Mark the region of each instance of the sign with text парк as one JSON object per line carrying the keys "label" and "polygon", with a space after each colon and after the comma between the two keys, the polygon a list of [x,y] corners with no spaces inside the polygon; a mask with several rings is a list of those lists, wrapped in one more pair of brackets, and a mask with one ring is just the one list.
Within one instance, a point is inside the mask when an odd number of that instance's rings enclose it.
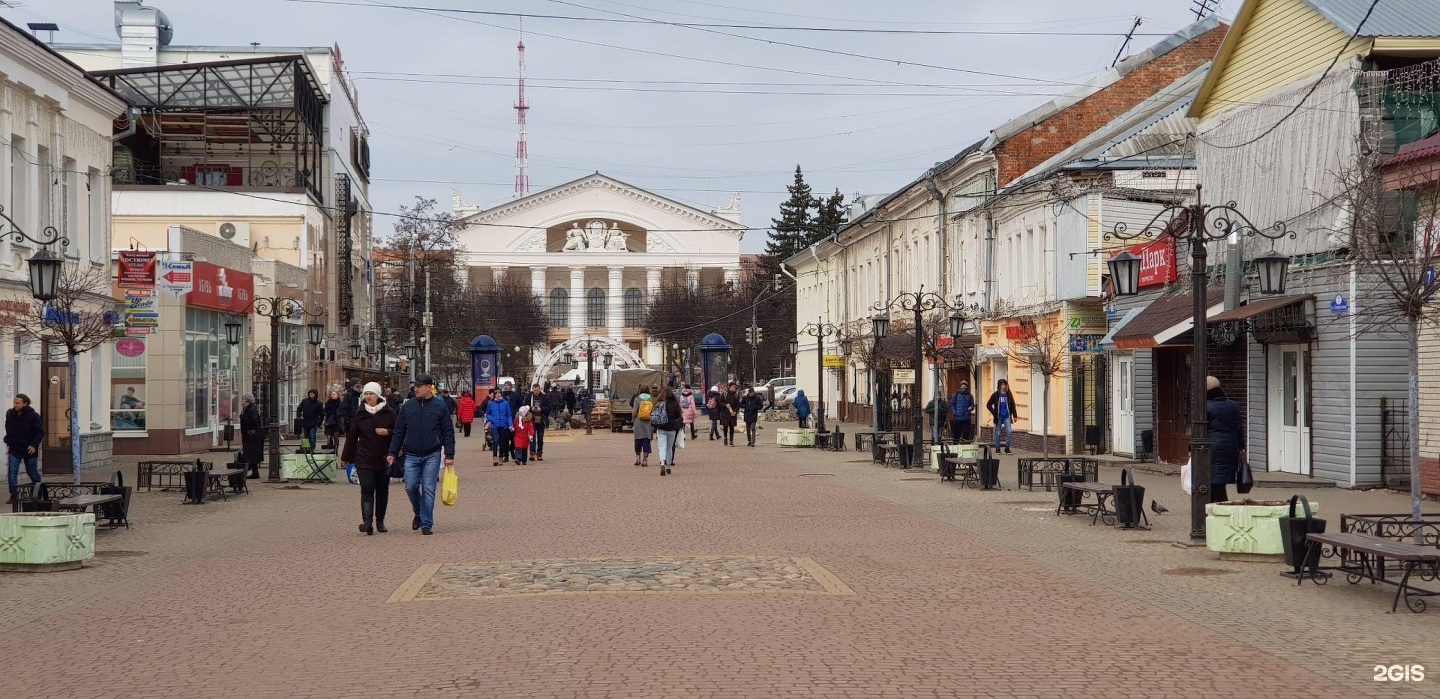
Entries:
{"label": "sign with text \u043f\u0430\u0440\u043a", "polygon": [[238,312],[246,310],[253,300],[254,282],[251,274],[218,266],[207,262],[195,261],[193,265],[193,289],[186,296],[186,302],[188,306],[231,312]]}
{"label": "sign with text \u043f\u0430\u0440\u043a", "polygon": [[131,250],[118,252],[118,262],[117,285],[121,288],[154,288],[156,277],[156,253],[152,251],[136,251]]}
{"label": "sign with text \u043f\u0430\u0440\u043a", "polygon": [[915,383],[915,369],[900,369],[898,368],[893,370],[893,383],[899,385],[909,385]]}
{"label": "sign with text \u043f\u0430\u0440\u043a", "polygon": [[[1130,246],[1125,249],[1141,258],[1141,268],[1138,285],[1141,288],[1175,282],[1177,278],[1176,249],[1175,240],[1167,235],[1152,242]],[[1121,252],[1117,250],[1111,256]]]}

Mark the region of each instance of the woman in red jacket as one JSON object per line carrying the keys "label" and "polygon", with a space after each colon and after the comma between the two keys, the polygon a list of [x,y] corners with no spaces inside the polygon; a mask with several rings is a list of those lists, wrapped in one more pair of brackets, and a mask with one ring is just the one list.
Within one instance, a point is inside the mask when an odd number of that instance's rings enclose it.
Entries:
{"label": "woman in red jacket", "polygon": [[458,417],[464,436],[469,438],[476,411],[476,404],[469,391],[465,391],[459,400],[457,406]]}

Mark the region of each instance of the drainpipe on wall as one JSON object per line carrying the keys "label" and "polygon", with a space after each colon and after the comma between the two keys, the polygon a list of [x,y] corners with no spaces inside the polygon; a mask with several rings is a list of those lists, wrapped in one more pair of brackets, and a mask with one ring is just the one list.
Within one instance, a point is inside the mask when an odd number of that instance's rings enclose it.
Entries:
{"label": "drainpipe on wall", "polygon": [[1226,267],[1224,305],[1224,310],[1228,311],[1239,307],[1243,274],[1243,258],[1241,246],[1237,233],[1233,233],[1227,240],[1225,261]]}

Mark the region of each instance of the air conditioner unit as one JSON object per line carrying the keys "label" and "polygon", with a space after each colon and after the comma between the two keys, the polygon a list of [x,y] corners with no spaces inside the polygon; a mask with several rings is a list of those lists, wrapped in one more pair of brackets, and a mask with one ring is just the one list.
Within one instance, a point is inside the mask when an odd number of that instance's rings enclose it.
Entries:
{"label": "air conditioner unit", "polygon": [[250,245],[250,224],[247,222],[221,222],[217,224],[217,234],[223,239],[235,244],[244,246],[248,248]]}

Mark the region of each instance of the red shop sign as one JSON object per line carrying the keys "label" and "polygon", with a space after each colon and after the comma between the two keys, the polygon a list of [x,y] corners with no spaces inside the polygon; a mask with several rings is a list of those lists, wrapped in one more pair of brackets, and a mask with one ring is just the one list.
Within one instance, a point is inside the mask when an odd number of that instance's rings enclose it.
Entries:
{"label": "red shop sign", "polygon": [[1142,258],[1139,284],[1141,288],[1174,282],[1177,280],[1176,245],[1174,239],[1167,236],[1149,243],[1129,246],[1126,250]]}
{"label": "red shop sign", "polygon": [[207,262],[195,261],[193,267],[194,285],[192,291],[186,295],[186,301],[189,306],[232,312],[239,312],[244,310],[252,303],[254,291],[254,282],[251,274],[225,268]]}

